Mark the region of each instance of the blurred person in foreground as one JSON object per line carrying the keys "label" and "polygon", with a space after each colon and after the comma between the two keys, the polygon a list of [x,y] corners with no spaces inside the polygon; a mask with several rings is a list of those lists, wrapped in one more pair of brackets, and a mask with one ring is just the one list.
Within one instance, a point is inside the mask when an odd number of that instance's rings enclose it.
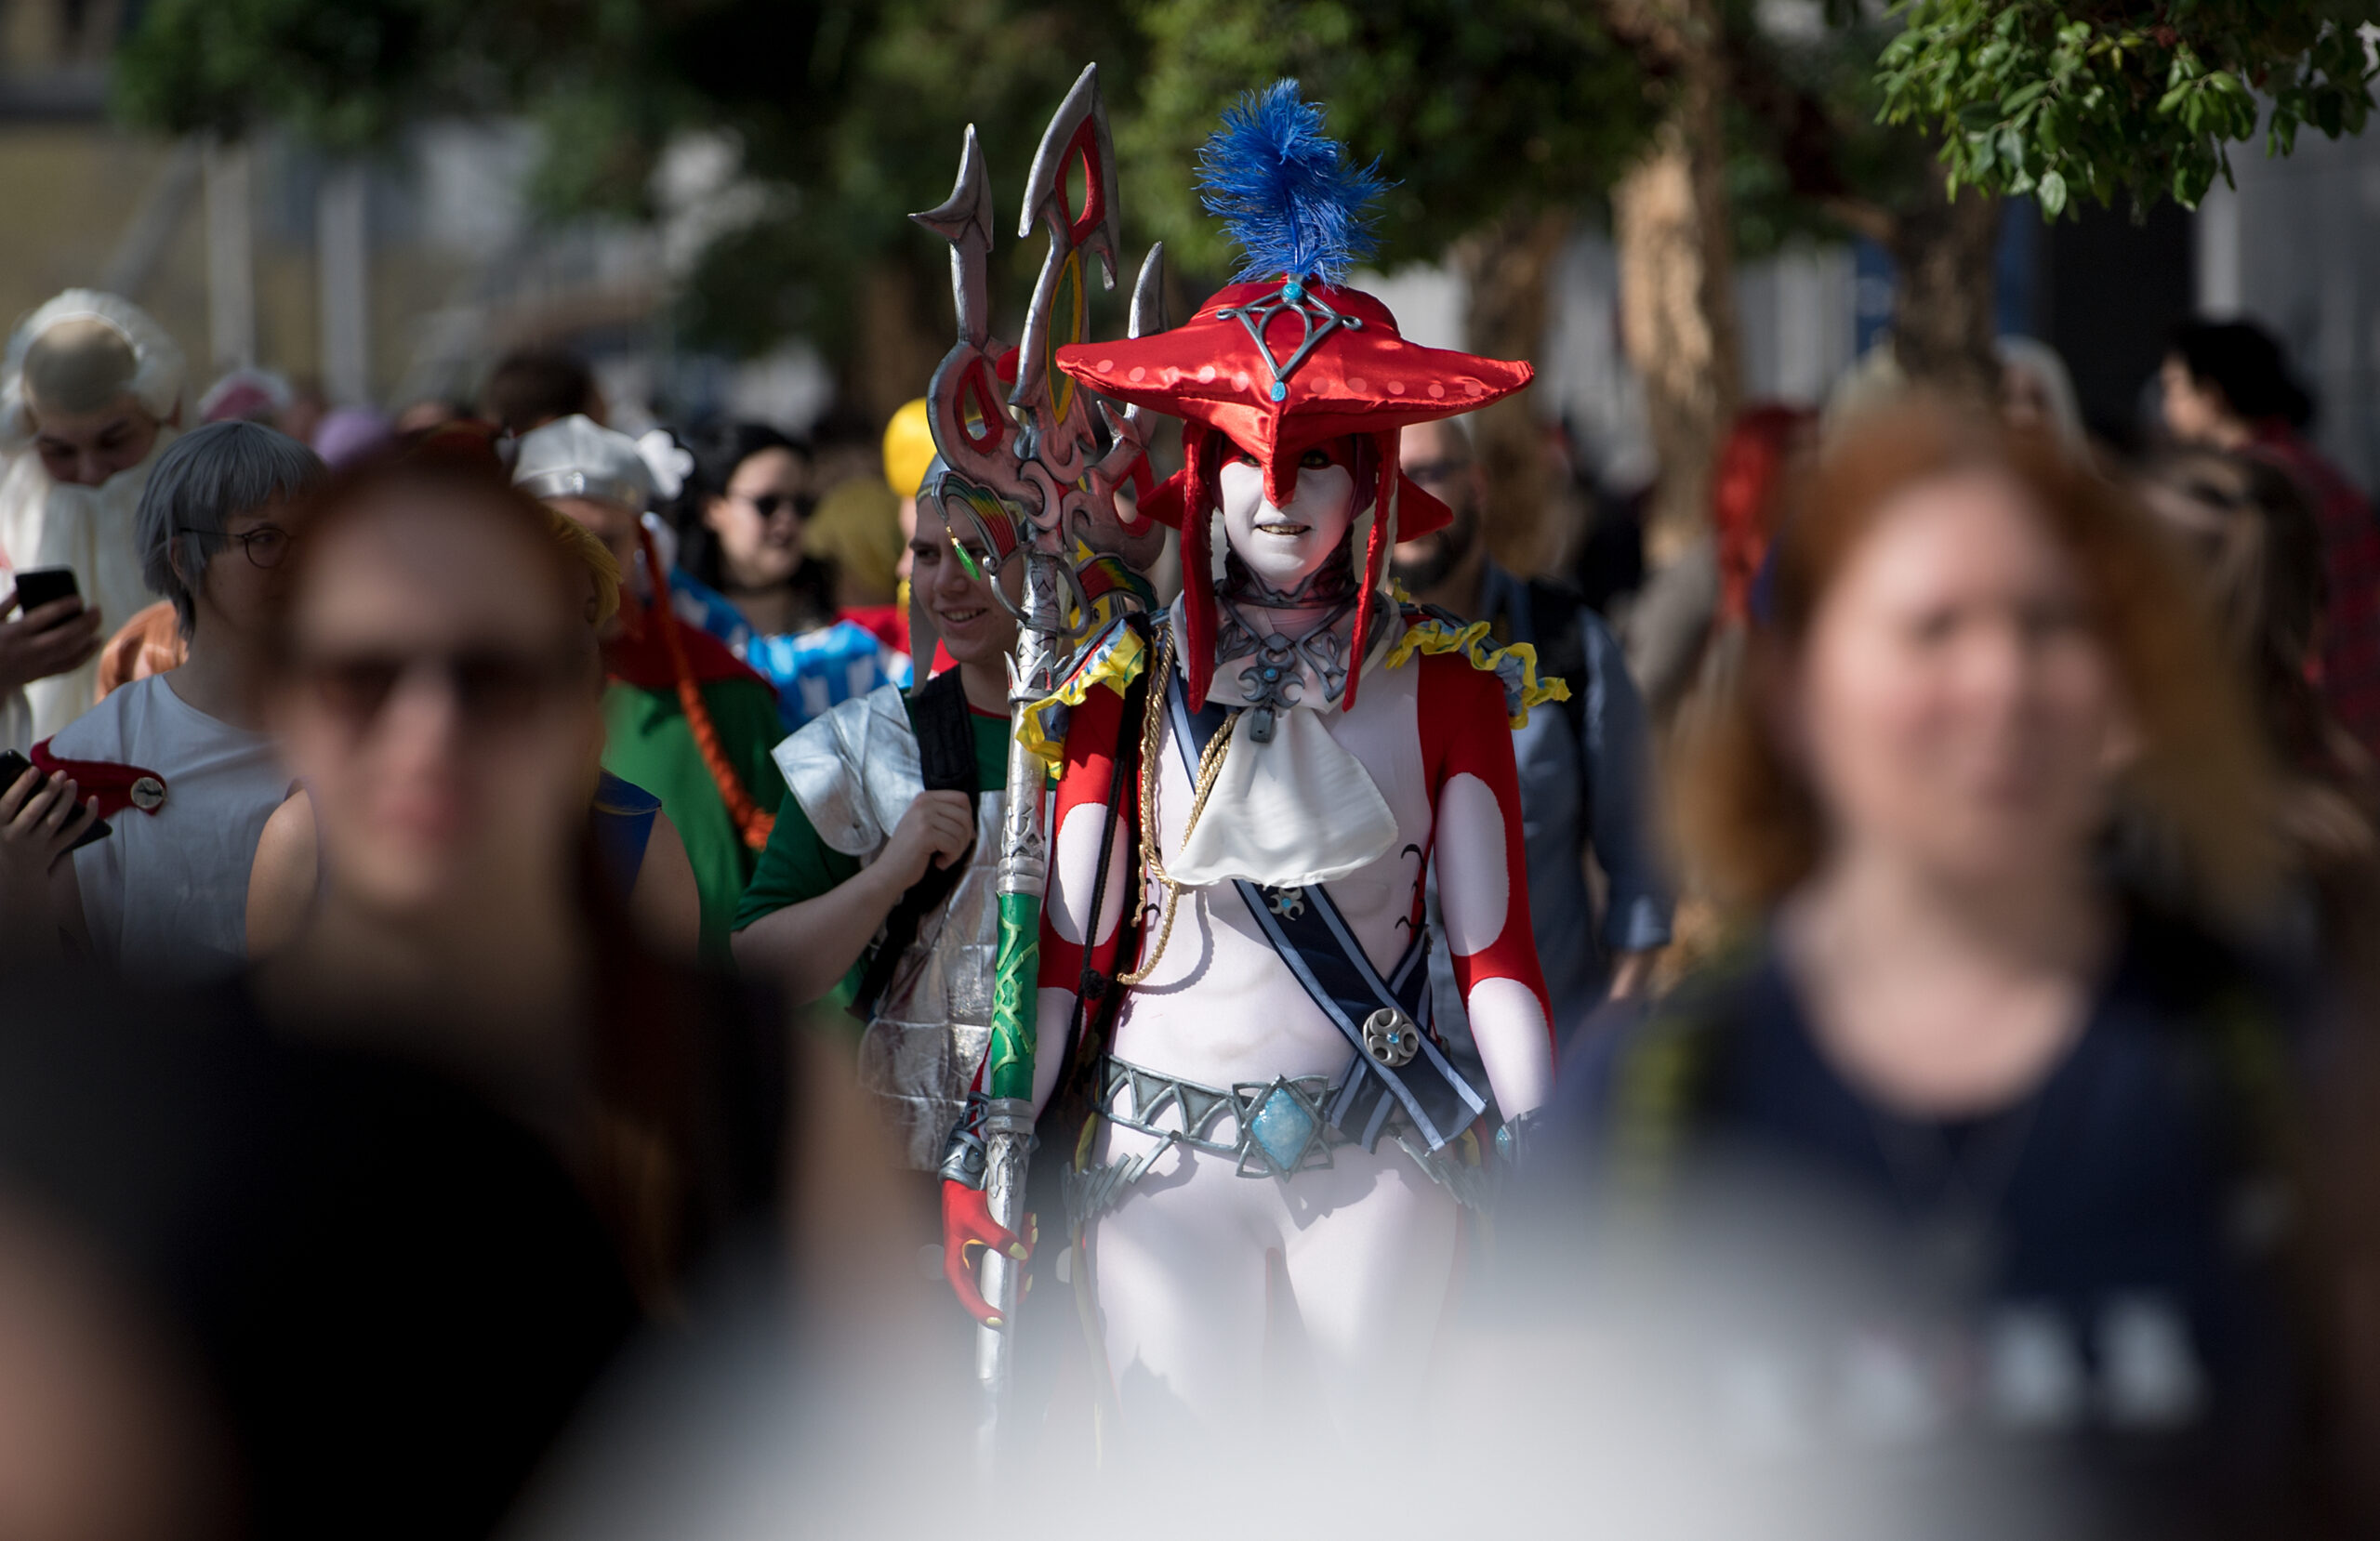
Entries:
{"label": "blurred person in foreground", "polygon": [[[1691,977],[1642,1024],[1572,1062],[1557,1101],[1574,1142],[1549,1168],[1590,1196],[1588,1246],[1615,1260],[1660,1245],[1631,1220],[1688,1213],[1735,1188],[1720,1216],[1741,1240],[1765,1226],[1788,1231],[1781,1258],[1826,1232],[1778,1215],[1847,1213],[1875,1237],[1882,1287],[1822,1290],[1759,1356],[1735,1323],[1707,1332],[1713,1388],[1765,1386],[1770,1419],[1805,1450],[1981,1451],[2017,1459],[2096,1511],[2095,1534],[2163,1535],[2282,1529],[2300,1473],[2307,1368],[2281,1279],[2304,1233],[2282,1008],[2206,920],[2157,912],[2109,884],[2097,853],[2118,812],[2135,809],[2175,830],[2205,915],[2249,916],[2270,884],[2260,745],[2184,577],[2145,514],[2053,445],[1919,402],[1849,424],[1796,493],[1777,555],[1774,616],[1755,632],[1729,729],[1706,738],[1681,790],[1681,827],[1697,872],[1753,921],[1731,953]],[[1797,1188],[1812,1197],[1800,1208],[1746,1195]],[[1773,1293],[1792,1294],[1777,1258]]]}
{"label": "blurred person in foreground", "polygon": [[766,1123],[776,1090],[763,1074],[769,1011],[649,952],[609,888],[586,875],[604,859],[587,821],[587,766],[603,731],[588,627],[588,569],[554,538],[547,511],[473,465],[401,462],[333,481],[317,498],[273,626],[268,715],[309,797],[320,843],[322,889],[310,925],[251,973],[248,990],[263,1015],[423,1059],[460,1076],[553,1141],[612,1225],[625,1263],[649,1302],[667,1299],[680,1268],[742,1216],[771,1180]]}
{"label": "blurred person in foreground", "polygon": [[90,797],[85,812],[60,831],[63,838],[78,837],[95,817],[109,820],[111,832],[37,875],[7,835],[0,835],[11,890],[7,908],[19,919],[18,940],[37,951],[89,958],[107,970],[154,984],[187,983],[236,971],[243,962],[250,871],[262,828],[289,786],[262,719],[267,610],[296,534],[298,508],[324,468],[307,447],[255,422],[227,421],[197,428],[160,454],[137,512],[138,533],[149,586],[168,596],[188,652],[179,665],[122,687],[32,754],[36,770]]}
{"label": "blurred person in foreground", "polygon": [[807,532],[819,502],[811,455],[801,444],[764,424],[742,423],[728,428],[696,453],[681,550],[671,582],[676,607],[774,687],[784,731],[788,733],[837,705],[908,678],[906,659],[869,630],[843,618],[838,600],[837,564],[807,549]]}
{"label": "blurred person in foreground", "polygon": [[658,797],[693,865],[701,902],[701,955],[713,963],[727,963],[729,928],[785,797],[785,782],[770,752],[784,736],[774,687],[721,642],[681,614],[655,535],[644,517],[655,494],[652,474],[635,441],[574,415],[532,431],[521,441],[513,476],[522,490],[588,527],[609,550],[623,575],[621,612],[604,633],[603,766],[615,775]]}
{"label": "blurred person in foreground", "polygon": [[185,362],[178,348],[147,313],[117,296],[77,288],[60,294],[34,311],[14,331],[0,378],[0,454],[8,458],[0,479],[0,562],[12,571],[63,566],[73,571],[82,604],[60,599],[33,613],[0,623],[0,748],[25,749],[72,722],[98,697],[96,655],[107,625],[126,623],[152,600],[134,532],[135,515],[150,468],[181,418]]}
{"label": "blurred person in foreground", "polygon": [[767,1014],[653,960],[584,870],[600,859],[586,832],[585,768],[601,734],[586,567],[555,540],[551,517],[486,468],[404,463],[353,472],[313,492],[267,616],[265,716],[311,796],[324,853],[317,917],[292,945],[234,982],[163,996],[126,994],[86,979],[19,979],[0,1047],[0,1176],[98,1252],[189,1349],[196,1381],[225,1444],[236,1534],[482,1538],[505,1518],[646,1311],[681,1310],[694,1269],[774,1221],[775,1103],[788,1084]]}
{"label": "blurred person in foreground", "polygon": [[205,1541],[231,1535],[223,1455],[181,1346],[133,1289],[70,1230],[11,1192],[0,1196],[0,1534],[17,1541]]}
{"label": "blurred person in foreground", "polygon": [[2198,321],[2177,329],[2160,373],[2166,429],[2182,445],[2251,454],[2279,466],[2298,481],[2314,506],[2321,533],[2328,605],[2318,664],[2320,691],[2333,715],[2368,752],[2380,756],[2380,524],[2366,495],[2305,436],[2315,416],[2315,403],[2294,375],[2279,343],[2254,323]]}
{"label": "blurred person in foreground", "polygon": [[[1657,849],[1660,832],[1645,709],[1615,639],[1601,621],[1567,589],[1518,578],[1489,560],[1480,527],[1485,484],[1461,418],[1408,426],[1400,436],[1401,467],[1408,479],[1448,506],[1452,520],[1444,529],[1396,546],[1392,574],[1415,599],[1462,624],[1479,623],[1492,647],[1530,646],[1540,679],[1563,679],[1569,698],[1534,712],[1514,736],[1536,943],[1553,1006],[1556,1039],[1565,1040],[1604,998],[1634,994],[1646,984],[1652,957],[1670,940],[1673,907]],[[1431,955],[1432,990],[1439,1024],[1461,1034],[1465,1019],[1449,956],[1442,947]],[[1601,925],[1584,868],[1590,854],[1606,876]]]}
{"label": "blurred person in foreground", "polygon": [[611,1237],[550,1143],[454,1077],[425,1069],[322,1016],[260,1008],[249,993],[219,988],[159,995],[82,975],[25,975],[11,981],[7,1031],[0,1034],[0,1528],[12,1537],[345,1537],[469,1541],[493,1534],[636,1325],[636,1305]]}
{"label": "blurred person in foreground", "polygon": [[[853,1012],[867,1024],[860,1047],[859,1083],[876,1102],[902,1166],[919,1174],[935,1174],[984,1049],[990,1021],[998,937],[997,885],[1010,731],[1007,670],[1019,628],[985,573],[989,553],[972,537],[947,529],[938,502],[920,499],[912,580],[958,665],[911,692],[891,685],[835,708],[780,744],[775,757],[792,791],[735,916],[734,955],[748,975],[780,981],[789,1000],[803,1004],[847,986]],[[1022,590],[1022,563],[1001,575],[1011,603]]]}
{"label": "blurred person in foreground", "polygon": [[[690,861],[657,797],[602,769],[600,754],[590,751],[583,778],[588,789],[588,826],[600,862],[581,880],[600,881],[612,900],[624,905],[641,940],[661,956],[680,963],[694,958],[699,946],[700,898]],[[324,885],[320,844],[311,797],[300,787],[272,814],[256,846],[256,864],[248,888],[247,941],[251,956],[264,957],[285,947],[310,921]],[[593,533],[566,515],[548,509],[549,531],[584,573],[588,649],[595,654],[602,630],[612,623],[619,608],[620,573],[616,563]],[[600,693],[603,684],[599,667],[588,669],[588,688]],[[491,454],[484,456],[487,475],[501,481],[501,466]]]}

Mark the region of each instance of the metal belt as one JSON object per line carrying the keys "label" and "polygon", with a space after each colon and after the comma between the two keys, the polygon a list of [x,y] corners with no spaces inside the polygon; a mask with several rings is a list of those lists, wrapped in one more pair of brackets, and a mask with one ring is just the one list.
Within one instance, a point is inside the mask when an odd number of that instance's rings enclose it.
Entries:
{"label": "metal belt", "polygon": [[[1070,1220],[1078,1232],[1112,1206],[1167,1151],[1177,1146],[1234,1161],[1237,1176],[1286,1179],[1300,1172],[1331,1167],[1333,1149],[1358,1141],[1330,1123],[1324,1110],[1334,1087],[1328,1076],[1276,1077],[1269,1082],[1235,1083],[1228,1090],[1148,1070],[1107,1055],[1101,1062],[1099,1113],[1118,1126],[1152,1136],[1157,1142],[1133,1157],[1066,1172],[1064,1190]],[[1484,1208],[1488,1195],[1479,1169],[1464,1166],[1448,1151],[1434,1152],[1417,1144],[1399,1127],[1393,1129],[1397,1143],[1431,1176],[1468,1207]],[[1228,1118],[1235,1131],[1231,1139],[1217,1138],[1218,1127]]]}

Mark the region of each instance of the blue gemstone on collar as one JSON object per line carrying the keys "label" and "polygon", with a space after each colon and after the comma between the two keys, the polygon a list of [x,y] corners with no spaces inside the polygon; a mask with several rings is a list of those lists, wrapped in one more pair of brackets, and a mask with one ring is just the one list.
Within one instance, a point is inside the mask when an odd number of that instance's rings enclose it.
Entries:
{"label": "blue gemstone on collar", "polygon": [[1301,282],[1293,278],[1285,281],[1281,293],[1284,297],[1292,303],[1302,303],[1306,296],[1306,292]]}
{"label": "blue gemstone on collar", "polygon": [[1271,387],[1271,399],[1276,402],[1285,400],[1287,393],[1287,388],[1285,383],[1276,380]]}

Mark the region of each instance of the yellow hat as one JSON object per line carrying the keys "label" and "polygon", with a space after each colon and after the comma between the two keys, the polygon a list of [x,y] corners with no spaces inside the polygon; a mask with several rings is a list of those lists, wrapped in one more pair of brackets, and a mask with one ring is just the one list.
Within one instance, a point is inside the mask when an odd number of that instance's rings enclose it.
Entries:
{"label": "yellow hat", "polygon": [[863,475],[843,481],[826,493],[804,526],[801,538],[804,552],[834,561],[845,584],[845,603],[876,604],[890,601],[895,591],[895,570],[904,547],[899,521],[899,502],[882,484],[869,481]]}
{"label": "yellow hat", "polygon": [[922,397],[904,404],[892,416],[883,436],[882,450],[887,481],[898,498],[906,502],[916,497],[935,452],[931,431],[928,402]]}

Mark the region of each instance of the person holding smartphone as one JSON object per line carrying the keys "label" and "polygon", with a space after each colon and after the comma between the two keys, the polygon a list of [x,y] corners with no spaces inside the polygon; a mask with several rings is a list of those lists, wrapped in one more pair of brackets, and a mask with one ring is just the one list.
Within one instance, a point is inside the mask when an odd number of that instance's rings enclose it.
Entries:
{"label": "person holding smartphone", "polygon": [[[302,444],[260,424],[229,422],[205,426],[178,440],[159,456],[138,509],[137,531],[150,585],[171,599],[189,652],[178,667],[123,686],[31,754],[34,764],[92,799],[112,831],[45,869],[50,924],[41,931],[111,970],[176,985],[230,975],[245,962],[248,883],[261,830],[290,785],[263,722],[264,619],[323,462]],[[10,875],[16,909],[34,910],[40,896],[29,890],[37,842]]]}
{"label": "person holding smartphone", "polygon": [[15,621],[0,619],[0,745],[21,750],[54,734],[91,707],[97,697],[97,653],[107,626],[126,621],[153,599],[135,534],[135,516],[151,469],[179,420],[185,368],[182,352],[152,317],[118,296],[80,288],[61,293],[34,311],[11,335],[0,371],[0,560],[21,583],[31,569],[70,572],[81,604],[17,602]]}
{"label": "person holding smartphone", "polygon": [[86,607],[75,593],[31,605],[12,577],[4,600],[0,599],[0,748],[22,751],[30,746],[32,721],[30,711],[20,710],[25,688],[34,682],[74,673],[96,655],[101,644],[99,612]]}

